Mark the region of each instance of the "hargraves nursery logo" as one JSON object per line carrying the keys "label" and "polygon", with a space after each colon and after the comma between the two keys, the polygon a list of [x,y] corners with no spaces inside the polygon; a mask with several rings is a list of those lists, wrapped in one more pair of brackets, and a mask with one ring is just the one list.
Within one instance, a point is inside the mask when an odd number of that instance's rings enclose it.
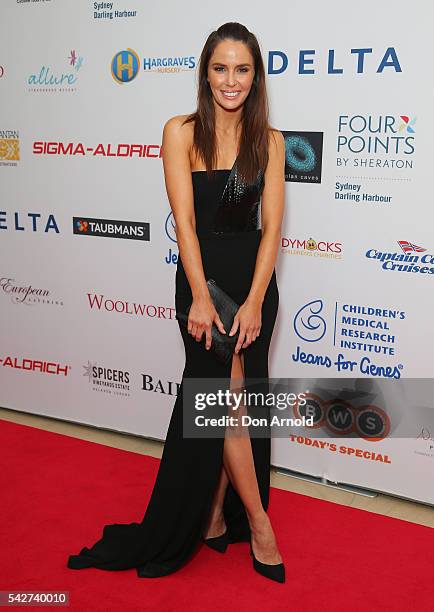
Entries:
{"label": "hargraves nursery logo", "polygon": [[[407,241],[396,241],[403,252],[385,252],[374,249],[368,249],[365,254],[366,258],[374,260],[380,264],[380,270],[396,272],[409,272],[415,274],[423,274],[430,277],[434,274],[434,255],[426,252],[425,248]],[[425,253],[422,255],[417,255],[414,253]]]}
{"label": "hargraves nursery logo", "polygon": [[42,65],[38,72],[33,73],[27,78],[28,90],[32,92],[73,92],[77,90],[76,86],[78,79],[78,75],[83,63],[83,57],[79,56],[75,50],[71,50],[69,56],[63,61],[67,61],[67,68],[65,71],[61,70],[56,72],[50,66]]}
{"label": "hargraves nursery logo", "polygon": [[12,130],[7,129],[3,130],[0,130],[0,165],[5,166],[17,166],[16,161],[20,160],[19,135],[18,130]]}
{"label": "hargraves nursery logo", "polygon": [[[113,78],[117,83],[122,84],[128,83],[135,79],[140,71],[140,59],[138,54],[131,48],[127,48],[116,53],[111,62],[111,73]],[[164,73],[176,73],[194,70],[196,66],[196,60],[195,56],[168,56],[164,57],[143,57],[143,72],[147,73],[151,72]]]}
{"label": "hargraves nursery logo", "polygon": [[285,141],[285,181],[290,182],[315,183],[321,183],[323,140],[323,132],[304,132],[282,131]]}
{"label": "hargraves nursery logo", "polygon": [[150,224],[147,222],[143,222],[116,220],[108,220],[96,218],[73,217],[73,233],[78,235],[128,239],[150,241]]}
{"label": "hargraves nursery logo", "polygon": [[371,169],[386,170],[398,170],[411,171],[414,167],[415,143],[415,127],[416,117],[411,118],[407,115],[347,115],[341,114],[338,118],[336,148],[337,152],[336,165],[342,170],[357,168],[367,171]]}
{"label": "hargraves nursery logo", "polygon": [[170,56],[168,57],[145,57],[143,60],[143,67],[145,72],[175,73],[194,70],[196,66],[195,56]]}

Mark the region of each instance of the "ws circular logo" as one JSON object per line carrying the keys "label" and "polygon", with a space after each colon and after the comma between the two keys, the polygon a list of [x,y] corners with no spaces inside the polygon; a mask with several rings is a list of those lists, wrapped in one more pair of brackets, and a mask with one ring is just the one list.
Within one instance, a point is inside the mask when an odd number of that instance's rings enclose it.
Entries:
{"label": "ws circular logo", "polygon": [[138,74],[140,67],[140,61],[136,52],[129,48],[126,49],[119,52],[113,57],[111,64],[111,72],[114,80],[118,83],[122,84],[131,82]]}

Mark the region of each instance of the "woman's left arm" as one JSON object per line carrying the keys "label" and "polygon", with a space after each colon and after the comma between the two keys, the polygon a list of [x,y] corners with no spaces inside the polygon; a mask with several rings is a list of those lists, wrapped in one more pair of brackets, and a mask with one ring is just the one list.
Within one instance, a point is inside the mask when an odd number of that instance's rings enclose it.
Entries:
{"label": "woman's left arm", "polygon": [[261,324],[261,308],[276,262],[281,236],[281,228],[284,210],[285,188],[285,145],[284,138],[281,132],[277,130],[270,131],[269,159],[265,174],[265,183],[262,195],[261,213],[262,227],[262,236],[257,255],[254,275],[248,297],[236,314],[230,335],[236,332],[239,323],[240,332],[235,352],[239,352],[240,348],[246,348],[259,335]]}

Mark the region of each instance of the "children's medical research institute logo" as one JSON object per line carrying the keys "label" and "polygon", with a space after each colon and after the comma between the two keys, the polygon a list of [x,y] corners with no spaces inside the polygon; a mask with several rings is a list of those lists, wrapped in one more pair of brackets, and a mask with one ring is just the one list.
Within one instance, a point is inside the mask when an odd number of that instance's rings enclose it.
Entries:
{"label": "children's medical research institute logo", "polygon": [[290,182],[313,183],[321,183],[323,143],[323,132],[304,132],[282,131],[285,141],[285,181]]}
{"label": "children's medical research institute logo", "polygon": [[129,48],[116,53],[111,62],[111,73],[113,78],[117,83],[122,84],[128,83],[135,79],[140,69],[140,60],[138,54],[133,50]]}

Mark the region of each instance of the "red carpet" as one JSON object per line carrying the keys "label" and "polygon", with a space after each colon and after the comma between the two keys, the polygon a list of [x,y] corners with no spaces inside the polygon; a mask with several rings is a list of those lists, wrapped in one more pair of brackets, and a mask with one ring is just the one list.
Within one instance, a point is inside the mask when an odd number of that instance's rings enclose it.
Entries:
{"label": "red carpet", "polygon": [[64,590],[70,593],[70,609],[87,611],[145,611],[222,610],[226,612],[250,610],[267,611],[315,611],[321,609],[337,611],[400,611],[411,609],[421,612],[434,610],[434,529],[272,488],[269,512],[287,569],[287,582],[283,585],[268,581],[254,572],[246,543],[231,545],[223,556],[203,546],[190,563],[173,575],[156,579],[139,579],[134,570],[111,572],[95,569],[71,570],[66,567],[67,556],[98,540],[105,523],[141,521],[159,465],[156,459],[1,420],[0,437],[2,452],[2,530],[0,590]]}

